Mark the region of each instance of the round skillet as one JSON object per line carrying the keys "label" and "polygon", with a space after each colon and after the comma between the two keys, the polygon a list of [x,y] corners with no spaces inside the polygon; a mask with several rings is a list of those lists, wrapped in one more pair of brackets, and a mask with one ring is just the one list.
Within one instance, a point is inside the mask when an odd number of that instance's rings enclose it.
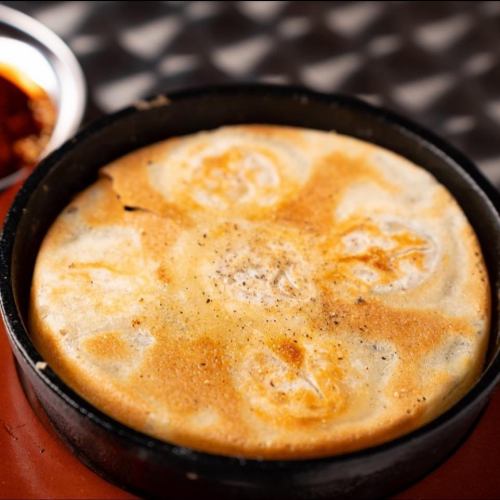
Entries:
{"label": "round skillet", "polygon": [[[35,410],[48,418],[55,429],[81,460],[108,479],[130,490],[151,496],[165,496],[171,498],[198,498],[211,495],[220,498],[354,498],[386,496],[416,480],[440,463],[460,444],[477,420],[500,376],[500,355],[497,305],[500,276],[500,197],[471,162],[453,148],[424,129],[392,113],[347,96],[318,94],[301,88],[263,85],[232,85],[183,91],[147,99],[92,124],[41,163],[20,190],[6,219],[0,243],[0,297],[3,316],[24,387]],[[456,198],[477,233],[488,269],[493,292],[491,341],[486,365],[481,378],[468,394],[442,416],[414,432],[379,446],[344,455],[311,460],[263,461],[213,455],[162,442],[130,429],[105,415],[76,394],[45,364],[33,345],[25,325],[33,265],[41,241],[54,219],[74,195],[94,181],[101,166],[135,149],[166,138],[231,124],[242,123],[278,124],[336,131],[375,143],[398,153],[431,172]]]}

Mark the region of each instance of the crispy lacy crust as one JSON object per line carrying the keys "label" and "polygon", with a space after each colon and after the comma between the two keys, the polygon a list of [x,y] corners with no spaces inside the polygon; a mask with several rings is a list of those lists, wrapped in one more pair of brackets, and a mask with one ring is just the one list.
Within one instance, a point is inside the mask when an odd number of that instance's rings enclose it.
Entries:
{"label": "crispy lacy crust", "polygon": [[209,452],[250,457],[301,458],[341,453],[383,442],[423,425],[455,403],[474,384],[482,367],[489,327],[490,295],[484,262],[474,233],[454,199],[431,175],[404,159],[377,146],[332,133],[272,126],[237,126],[169,140],[138,150],[102,168],[100,179],[74,199],[53,224],[40,249],[32,282],[30,320],[33,339],[51,367],[75,390],[109,415],[151,436]]}

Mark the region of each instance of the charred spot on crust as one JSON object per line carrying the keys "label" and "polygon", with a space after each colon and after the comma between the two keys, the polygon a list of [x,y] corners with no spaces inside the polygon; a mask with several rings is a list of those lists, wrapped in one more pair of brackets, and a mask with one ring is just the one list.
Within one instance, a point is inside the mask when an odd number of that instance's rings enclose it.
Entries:
{"label": "charred spot on crust", "polygon": [[279,342],[274,347],[276,352],[283,360],[289,364],[299,367],[302,365],[304,358],[304,354],[302,349],[295,343],[288,340],[283,340]]}

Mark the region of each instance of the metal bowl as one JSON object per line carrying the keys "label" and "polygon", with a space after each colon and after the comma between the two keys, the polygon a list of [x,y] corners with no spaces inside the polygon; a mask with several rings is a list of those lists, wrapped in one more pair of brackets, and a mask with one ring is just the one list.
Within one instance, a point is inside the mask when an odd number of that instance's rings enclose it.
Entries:
{"label": "metal bowl", "polygon": [[[92,124],[41,163],[22,187],[7,216],[0,245],[0,300],[7,331],[25,388],[36,411],[47,414],[55,429],[81,460],[106,478],[128,489],[150,496],[168,496],[172,498],[254,498],[293,499],[346,497],[361,498],[384,497],[420,478],[440,463],[456,449],[477,421],[500,376],[500,350],[497,307],[500,276],[500,199],[497,193],[468,159],[431,133],[403,118],[350,97],[315,93],[301,88],[263,85],[235,85],[178,92],[146,100]],[[479,238],[492,286],[492,323],[488,356],[481,378],[461,400],[437,419],[410,433],[382,445],[338,456],[307,460],[250,460],[204,453],[158,440],[131,429],[104,414],[72,391],[45,363],[31,341],[26,322],[33,266],[41,242],[52,222],[73,196],[94,181],[101,166],[135,149],[169,137],[225,125],[243,123],[265,123],[333,130],[375,143],[398,153],[425,168],[449,189],[463,209]]]}
{"label": "metal bowl", "polygon": [[[51,136],[43,152],[42,157],[58,147],[76,132],[82,120],[86,103],[86,88],[83,73],[77,59],[69,48],[56,34],[34,19],[20,12],[0,4],[0,64],[5,64],[26,76],[42,88],[51,98],[57,110],[56,122]],[[20,170],[0,180],[0,189],[7,187],[21,178],[25,171]]]}

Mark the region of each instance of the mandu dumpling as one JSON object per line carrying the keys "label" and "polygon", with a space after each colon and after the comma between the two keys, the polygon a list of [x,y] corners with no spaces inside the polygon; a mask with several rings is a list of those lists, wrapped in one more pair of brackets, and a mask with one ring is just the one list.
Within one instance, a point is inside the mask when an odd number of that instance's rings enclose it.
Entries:
{"label": "mandu dumpling", "polygon": [[102,168],[96,182],[74,198],[52,225],[41,246],[34,271],[31,294],[30,323],[33,339],[52,369],[82,396],[116,419],[153,437],[213,453],[252,457],[293,459],[338,454],[384,442],[418,427],[442,413],[468,391],[480,374],[488,338],[490,307],[487,275],[477,238],[455,199],[429,173],[403,158],[377,146],[334,133],[276,126],[247,125],[228,127],[167,140],[136,151]]}

